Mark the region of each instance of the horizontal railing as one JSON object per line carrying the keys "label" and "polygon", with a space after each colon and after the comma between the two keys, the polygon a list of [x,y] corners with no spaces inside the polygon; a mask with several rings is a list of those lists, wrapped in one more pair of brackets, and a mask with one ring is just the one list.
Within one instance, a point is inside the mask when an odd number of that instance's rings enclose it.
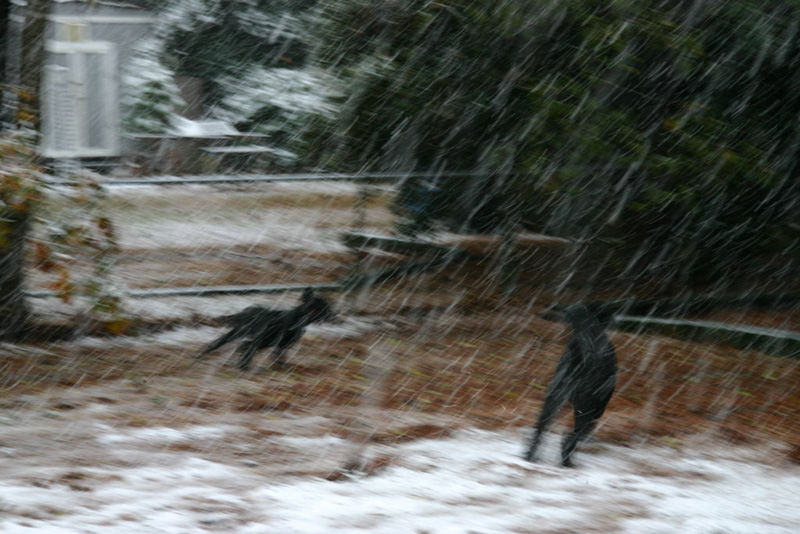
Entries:
{"label": "horizontal railing", "polygon": [[[384,173],[376,172],[351,174],[343,173],[305,173],[281,174],[206,175],[178,176],[159,176],[132,178],[109,178],[100,182],[105,186],[160,185],[187,185],[200,184],[207,185],[231,183],[285,182],[341,181],[348,182],[383,182],[396,183],[411,179],[423,180],[428,179],[485,177],[486,173],[454,172],[432,173]],[[80,181],[58,178],[51,178],[44,181],[51,185],[74,186],[79,185]]]}

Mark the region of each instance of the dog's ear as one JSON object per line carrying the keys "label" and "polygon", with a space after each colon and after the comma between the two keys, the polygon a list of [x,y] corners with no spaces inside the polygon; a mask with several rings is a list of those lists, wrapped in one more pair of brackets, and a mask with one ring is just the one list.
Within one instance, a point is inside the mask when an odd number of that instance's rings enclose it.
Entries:
{"label": "dog's ear", "polygon": [[606,328],[613,322],[615,314],[615,305],[601,302],[588,302],[586,303],[579,303],[571,305],[567,310],[567,319],[571,322],[582,322],[589,321]]}
{"label": "dog's ear", "polygon": [[311,301],[315,296],[315,291],[312,287],[307,287],[303,292],[301,299],[302,303],[307,303]]}

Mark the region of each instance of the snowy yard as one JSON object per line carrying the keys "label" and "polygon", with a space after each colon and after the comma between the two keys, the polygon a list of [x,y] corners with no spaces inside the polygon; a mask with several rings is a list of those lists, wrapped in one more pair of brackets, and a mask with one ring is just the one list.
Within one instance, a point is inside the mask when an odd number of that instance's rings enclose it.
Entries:
{"label": "snowy yard", "polygon": [[[497,308],[485,289],[448,272],[349,297],[330,295],[344,322],[312,327],[290,355],[288,371],[267,371],[265,354],[259,357],[255,373],[244,375],[226,365],[228,350],[198,361],[192,356],[221,331],[204,319],[240,309],[256,301],[282,307],[295,303],[296,295],[130,300],[128,309],[153,321],[173,322],[170,328],[138,337],[94,338],[47,344],[0,345],[4,368],[0,404],[0,532],[13,534],[134,533],[471,533],[790,534],[800,530],[800,466],[788,460],[797,433],[797,362],[650,335],[610,334],[620,358],[620,383],[594,443],[579,451],[574,471],[557,467],[557,436],[550,436],[538,465],[521,461],[523,442],[564,343],[563,327],[535,315],[547,302],[515,300]],[[356,188],[345,183],[233,188],[115,188],[110,195],[124,253],[117,271],[130,287],[330,281],[347,270],[348,255],[337,234],[352,221]],[[370,230],[385,230],[391,216],[381,204],[367,217]],[[64,312],[64,307],[52,300],[34,302],[39,313]],[[355,457],[361,461],[357,469],[343,469]]]}
{"label": "snowy yard", "polygon": [[[7,533],[188,533],[201,532],[282,533],[363,532],[382,533],[585,533],[790,534],[800,525],[800,468],[775,462],[766,451],[737,448],[685,448],[596,446],[594,453],[581,455],[581,468],[569,471],[555,466],[555,438],[538,465],[520,460],[522,434],[517,430],[498,432],[462,430],[450,438],[389,446],[371,445],[367,455],[382,459],[374,469],[329,482],[323,475],[352,445],[338,436],[300,437],[276,434],[264,438],[263,447],[281,451],[274,456],[292,462],[274,467],[274,457],[267,451],[256,461],[212,461],[190,452],[192,446],[204,449],[236,448],[245,431],[241,426],[222,424],[179,429],[161,427],[118,432],[97,423],[87,437],[96,452],[98,465],[70,469],[56,462],[42,462],[34,476],[4,476],[0,482],[1,531]],[[313,464],[320,474],[264,474],[263,470],[307,471]],[[25,451],[3,449],[4,465]],[[320,425],[319,421],[297,421],[297,428]]]}
{"label": "snowy yard", "polygon": [[[0,348],[0,534],[800,534],[800,358],[792,343],[800,340],[800,190],[798,153],[800,1],[575,2],[231,1],[16,1],[3,3],[3,119],[16,134],[0,140],[6,329]],[[577,421],[602,413],[591,438],[574,452],[575,469],[560,468],[560,441],[574,423],[568,408],[551,420],[536,464],[522,460],[533,422],[560,392],[575,400]],[[212,184],[210,173],[190,183],[157,184],[149,174],[239,172],[358,172],[359,183],[268,177]],[[40,196],[33,169],[40,159],[59,175],[72,176],[76,165],[101,165],[110,175],[91,179],[49,180]],[[623,315],[667,318],[664,330],[631,329],[644,321]],[[33,127],[42,130],[35,159],[25,148]],[[268,341],[280,349],[272,366],[268,350],[250,351]],[[741,333],[740,325],[789,331]],[[574,315],[569,304],[602,304]],[[700,329],[717,337],[688,337]]]}

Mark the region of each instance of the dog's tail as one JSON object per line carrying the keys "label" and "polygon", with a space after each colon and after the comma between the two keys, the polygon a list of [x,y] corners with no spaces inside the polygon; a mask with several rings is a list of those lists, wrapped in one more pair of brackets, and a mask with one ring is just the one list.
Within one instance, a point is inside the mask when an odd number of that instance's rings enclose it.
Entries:
{"label": "dog's tail", "polygon": [[198,357],[204,355],[213,351],[225,345],[230,342],[240,338],[244,336],[244,333],[240,330],[235,328],[216,339],[203,349],[198,355]]}

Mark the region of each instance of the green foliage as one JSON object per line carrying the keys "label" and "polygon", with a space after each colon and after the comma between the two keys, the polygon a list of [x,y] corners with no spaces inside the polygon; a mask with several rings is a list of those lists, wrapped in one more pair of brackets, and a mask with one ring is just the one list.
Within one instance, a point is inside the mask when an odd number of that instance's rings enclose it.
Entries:
{"label": "green foliage", "polygon": [[41,191],[37,178],[37,158],[33,144],[33,133],[25,130],[15,131],[0,135],[0,250],[6,248],[9,244],[8,237],[17,221],[24,220],[30,218],[35,207],[41,200]]}
{"label": "green foliage", "polygon": [[225,91],[216,84],[218,78],[240,76],[256,67],[299,67],[304,64],[308,53],[308,45],[304,35],[306,13],[314,6],[316,0],[284,1],[261,0],[250,2],[220,2],[216,0],[173,0],[162,9],[154,35],[163,43],[160,60],[163,65],[178,74],[196,77],[207,81],[210,94],[209,104],[215,103],[225,96]]}
{"label": "green foliage", "polygon": [[336,117],[338,110],[337,101],[343,97],[337,79],[321,70],[309,68],[298,69],[258,67],[250,70],[243,76],[221,78],[217,81],[226,95],[213,112],[216,117],[229,121],[241,131],[270,134],[270,146],[283,150],[292,156],[296,152],[307,152],[313,148],[304,144],[303,130],[317,125],[326,125]]}
{"label": "green foliage", "polygon": [[123,101],[124,111],[124,126],[127,131],[137,133],[166,133],[174,126],[177,110],[184,104],[174,80],[174,73],[161,65],[158,60],[159,44],[158,40],[148,40],[138,45],[137,54],[126,67],[123,82],[125,95]]}
{"label": "green foliage", "polygon": [[[800,5],[790,0],[735,0],[721,3],[576,0],[522,3],[506,0],[411,2],[349,0],[322,2],[318,62],[345,75],[351,92],[339,130],[327,141],[337,154],[329,160],[349,169],[481,171],[489,178],[440,181],[441,199],[431,217],[485,232],[520,221],[538,230],[579,238],[615,238],[637,261],[628,272],[664,278],[713,281],[730,270],[788,245],[796,257],[798,244],[785,230],[798,220],[800,193],[797,177],[800,100],[800,31]],[[402,205],[418,186],[409,183],[399,199]]]}
{"label": "green foliage", "polygon": [[[67,210],[54,209],[44,194],[38,167],[32,132],[21,130],[0,136],[0,290],[0,337],[17,337],[24,328],[28,313],[23,291],[25,268],[30,258],[33,266],[52,277],[50,286],[65,303],[77,302],[79,315],[103,322],[112,333],[122,333],[131,324],[123,309],[123,292],[115,286],[111,271],[118,255],[119,248],[114,225],[104,210],[105,190],[91,175],[83,174],[73,177],[80,183],[67,194],[58,196],[59,200],[67,199]],[[41,230],[29,233],[32,221],[38,223]]]}
{"label": "green foliage", "polygon": [[335,77],[318,69],[308,68],[306,60],[310,49],[307,27],[316,0],[259,0],[236,2],[220,2],[216,0],[173,0],[159,5],[157,21],[151,39],[142,45],[143,49],[129,69],[128,84],[129,90],[128,128],[134,131],[158,133],[168,130],[181,103],[173,79],[176,74],[202,79],[201,103],[205,113],[234,124],[241,131],[269,133],[274,155],[281,163],[295,165],[298,152],[314,152],[316,147],[305,142],[305,130],[310,129],[325,129],[336,112],[341,93]]}
{"label": "green foliage", "polygon": [[0,138],[0,338],[13,339],[21,336],[24,331],[28,316],[28,310],[23,292],[25,242],[34,210],[41,200],[41,192],[37,178],[36,157],[33,147],[35,135],[30,130],[19,130],[14,132],[4,133]]}
{"label": "green foliage", "polygon": [[51,209],[43,225],[47,231],[43,238],[36,241],[35,259],[38,266],[52,275],[51,287],[65,303],[76,305],[78,315],[103,322],[113,329],[128,321],[123,307],[124,291],[118,287],[112,275],[112,269],[118,258],[119,248],[115,227],[104,208],[106,193],[102,185],[89,172],[83,172],[70,177],[78,183],[67,194],[59,196],[59,201],[67,201],[64,209]]}

